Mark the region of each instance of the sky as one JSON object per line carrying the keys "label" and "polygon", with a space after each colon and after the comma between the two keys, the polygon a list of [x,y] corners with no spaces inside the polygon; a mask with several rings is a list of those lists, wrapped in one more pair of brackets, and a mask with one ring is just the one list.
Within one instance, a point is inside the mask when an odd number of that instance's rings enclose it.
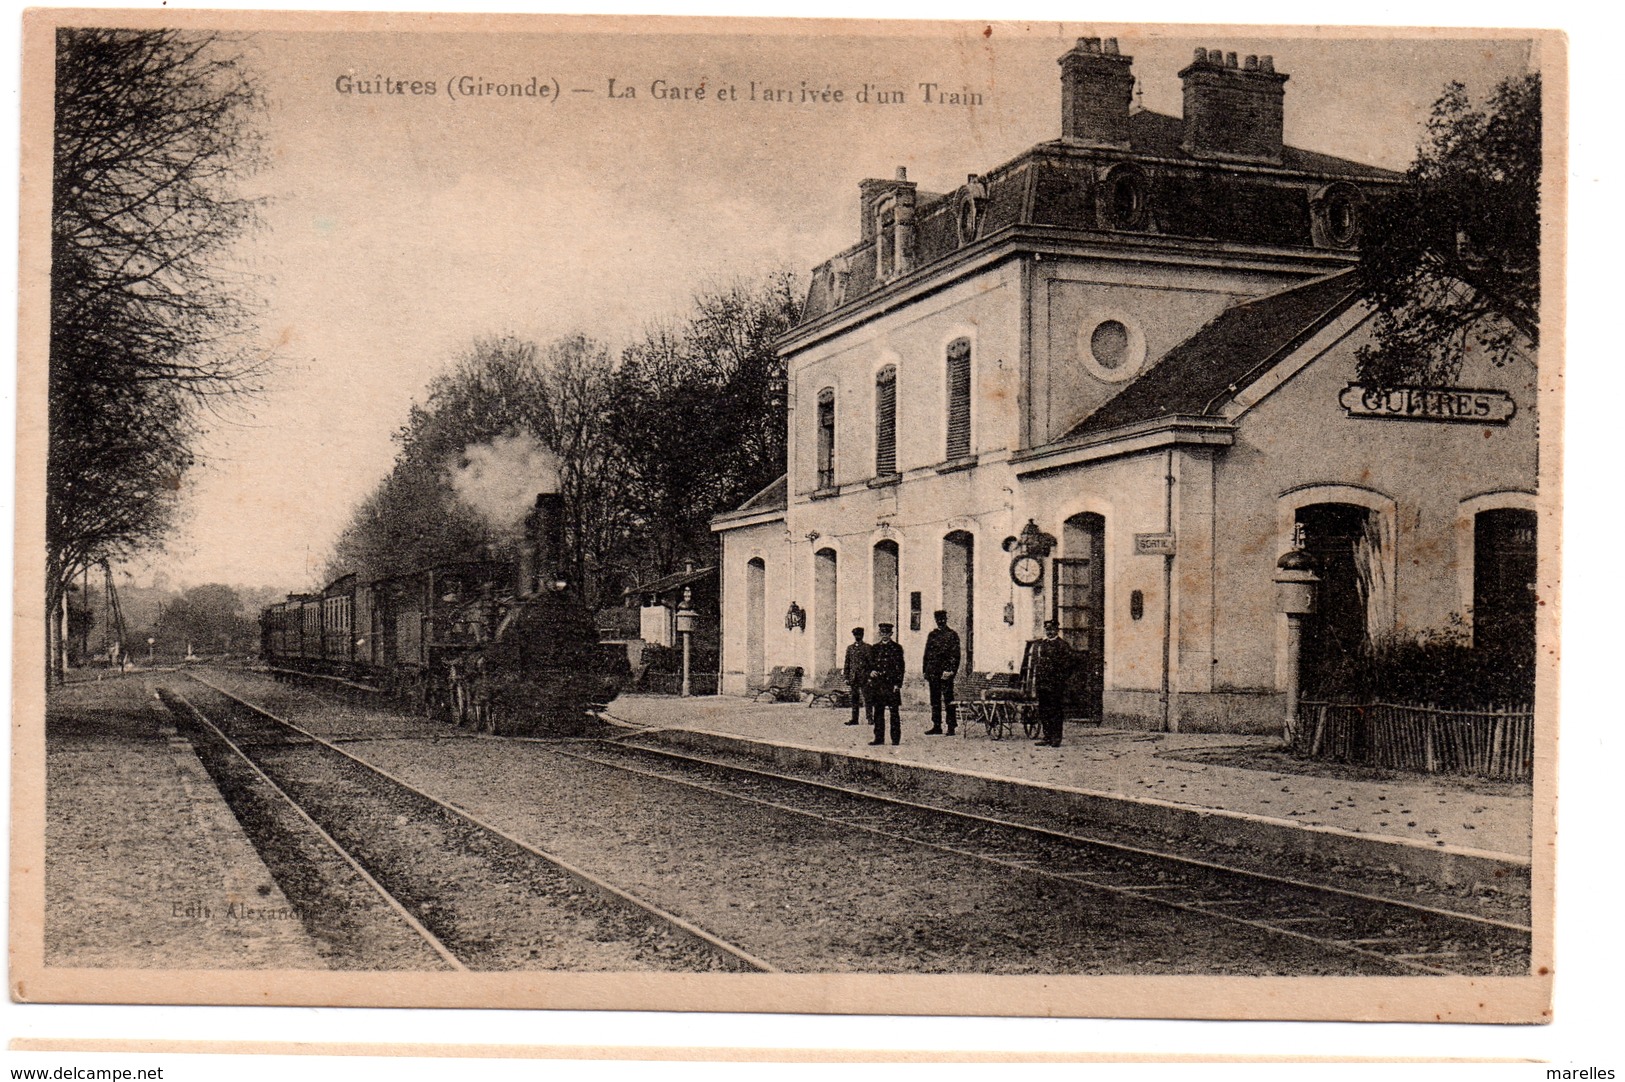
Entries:
{"label": "sky", "polygon": [[[1180,115],[1180,71],[1196,46],[1273,55],[1286,83],[1287,143],[1400,170],[1412,159],[1429,106],[1452,77],[1480,94],[1532,62],[1528,42],[1496,39],[1313,39],[1058,23],[891,24],[881,32],[756,21],[743,27],[678,22],[645,34],[556,23],[546,32],[251,32],[241,45],[266,94],[267,167],[244,184],[265,200],[263,227],[240,254],[260,278],[263,347],[277,363],[263,394],[214,422],[180,494],[183,522],[162,556],[128,568],[142,584],[159,572],[172,586],[212,582],[297,589],[319,585],[332,544],[356,505],[391,468],[394,433],[431,379],[483,335],[515,334],[541,343],[579,330],[620,348],[652,321],[679,314],[704,286],[785,266],[801,274],[857,239],[857,182],[905,168],[924,191],[947,191],[1059,133],[1059,58],[1080,35],[1116,36],[1133,62],[1143,108]],[[547,98],[468,94],[466,82],[531,84],[559,90]],[[925,84],[980,94],[983,104],[968,108],[926,100]],[[903,104],[859,102],[863,87],[903,91]],[[803,90],[842,92],[844,100],[801,101]],[[766,89],[789,92],[790,102],[766,101]],[[359,93],[384,81],[397,93]]]}

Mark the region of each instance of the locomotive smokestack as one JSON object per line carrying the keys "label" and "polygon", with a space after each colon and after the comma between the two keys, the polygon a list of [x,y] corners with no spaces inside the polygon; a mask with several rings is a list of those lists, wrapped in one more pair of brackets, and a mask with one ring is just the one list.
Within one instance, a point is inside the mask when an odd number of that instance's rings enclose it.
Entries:
{"label": "locomotive smokestack", "polygon": [[552,583],[566,580],[563,574],[563,534],[562,493],[537,493],[534,509],[525,518],[525,538],[520,547],[519,570],[519,592],[527,597]]}
{"label": "locomotive smokestack", "polygon": [[527,521],[526,535],[520,542],[518,554],[516,588],[519,596],[526,597],[534,595],[536,587],[535,547],[531,539]]}

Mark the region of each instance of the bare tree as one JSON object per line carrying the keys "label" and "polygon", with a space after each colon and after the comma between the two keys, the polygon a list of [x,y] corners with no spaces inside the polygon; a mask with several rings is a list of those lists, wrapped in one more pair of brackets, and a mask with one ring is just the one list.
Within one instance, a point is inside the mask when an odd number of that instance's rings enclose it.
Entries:
{"label": "bare tree", "polygon": [[626,499],[626,468],[609,430],[608,415],[614,387],[613,361],[606,347],[580,334],[555,341],[545,352],[543,362],[552,435],[551,446],[558,456],[566,519],[565,530],[574,578],[591,604],[606,604],[620,591],[628,564],[624,552],[630,528]]}
{"label": "bare tree", "polygon": [[46,539],[49,678],[61,677],[61,609],[66,589],[80,570],[104,558],[117,558],[158,542],[173,520],[181,475],[191,466],[204,412],[256,386],[262,363],[246,346],[252,315],[250,281],[230,268],[231,248],[255,221],[255,203],[239,194],[238,183],[260,160],[253,120],[261,100],[240,53],[218,35],[207,33],[70,28],[57,32]]}

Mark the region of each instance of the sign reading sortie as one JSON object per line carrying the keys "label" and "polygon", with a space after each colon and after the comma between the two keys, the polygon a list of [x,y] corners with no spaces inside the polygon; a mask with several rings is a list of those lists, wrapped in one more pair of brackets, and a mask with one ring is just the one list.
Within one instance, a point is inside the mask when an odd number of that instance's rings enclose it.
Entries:
{"label": "sign reading sortie", "polygon": [[1515,413],[1515,402],[1505,391],[1462,388],[1435,389],[1411,387],[1375,388],[1351,382],[1340,394],[1339,401],[1349,416],[1497,425],[1507,424]]}
{"label": "sign reading sortie", "polygon": [[1136,554],[1172,556],[1176,554],[1176,536],[1172,533],[1135,534]]}

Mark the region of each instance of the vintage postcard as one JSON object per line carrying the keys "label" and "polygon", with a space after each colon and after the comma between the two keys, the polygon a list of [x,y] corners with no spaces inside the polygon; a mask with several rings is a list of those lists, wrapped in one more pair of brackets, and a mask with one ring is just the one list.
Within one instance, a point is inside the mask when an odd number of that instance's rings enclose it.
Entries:
{"label": "vintage postcard", "polygon": [[25,19],[10,995],[21,1002],[456,1006],[1076,1017],[1541,1022],[1550,1015],[1561,413],[1566,42],[1553,31],[41,10]]}

